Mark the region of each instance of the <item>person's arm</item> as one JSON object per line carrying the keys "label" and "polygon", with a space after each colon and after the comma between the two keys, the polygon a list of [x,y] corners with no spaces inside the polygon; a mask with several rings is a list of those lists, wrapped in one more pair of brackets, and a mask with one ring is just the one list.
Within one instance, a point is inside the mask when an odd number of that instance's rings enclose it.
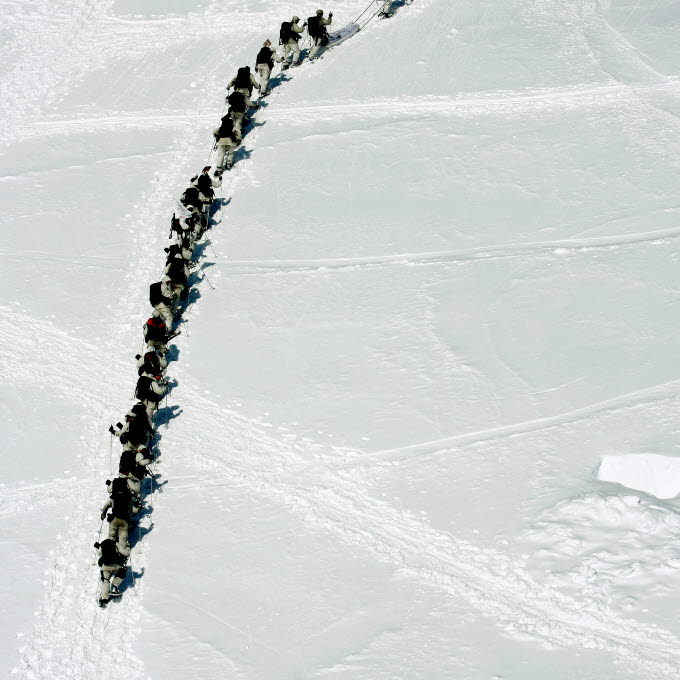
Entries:
{"label": "person's arm", "polygon": [[168,282],[163,280],[162,282],[161,280],[161,293],[164,297],[168,298],[172,298],[173,296],[172,290],[170,288],[168,284]]}
{"label": "person's arm", "polygon": [[332,13],[333,12],[329,13],[328,19],[324,18],[321,18],[320,23],[325,26],[330,25],[332,22]]}
{"label": "person's arm", "polygon": [[137,463],[137,464],[145,466],[149,464],[151,461],[150,457],[149,459],[148,459],[144,457],[143,453],[139,452],[138,452],[135,459]]}
{"label": "person's arm", "polygon": [[101,519],[103,520],[106,516],[108,510],[112,507],[113,503],[112,499],[109,499],[106,504],[102,507],[101,514]]}
{"label": "person's arm", "polygon": [[250,77],[250,81],[253,86],[254,87],[259,91],[261,91],[261,86],[254,76],[251,72]]}

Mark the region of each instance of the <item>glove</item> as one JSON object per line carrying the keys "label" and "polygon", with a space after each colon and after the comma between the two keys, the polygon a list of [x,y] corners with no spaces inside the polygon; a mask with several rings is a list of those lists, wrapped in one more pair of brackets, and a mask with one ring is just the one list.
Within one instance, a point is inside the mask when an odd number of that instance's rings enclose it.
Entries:
{"label": "glove", "polygon": [[101,514],[101,520],[103,521],[106,515],[106,510],[104,510]]}
{"label": "glove", "polygon": [[108,431],[113,435],[115,434],[115,432],[113,428],[113,424],[112,426],[111,424]]}
{"label": "glove", "polygon": [[329,18],[330,20],[333,16],[333,13],[331,12],[329,12]]}

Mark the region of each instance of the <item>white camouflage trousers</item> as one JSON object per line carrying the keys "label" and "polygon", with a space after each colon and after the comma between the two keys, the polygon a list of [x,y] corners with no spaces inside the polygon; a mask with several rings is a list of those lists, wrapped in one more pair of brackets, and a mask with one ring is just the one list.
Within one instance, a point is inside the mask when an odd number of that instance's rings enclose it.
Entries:
{"label": "white camouflage trousers", "polygon": [[[284,45],[284,63],[295,64],[299,61],[300,53],[300,49],[297,41],[290,41]],[[292,58],[289,62],[288,57],[292,52]]]}
{"label": "white camouflage trousers", "polygon": [[166,326],[169,330],[172,329],[173,323],[173,317],[172,310],[165,303],[161,303],[153,307],[159,312]]}
{"label": "white camouflage trousers", "polygon": [[234,163],[234,152],[237,143],[227,137],[226,139],[221,139],[217,144],[217,159],[215,160],[215,164],[219,169],[224,169],[224,162],[226,157],[227,164],[230,168]]}
{"label": "white camouflage trousers", "polygon": [[261,91],[263,94],[268,92],[269,88],[269,81],[271,73],[271,70],[268,64],[257,64],[257,70],[260,77]]}
{"label": "white camouflage trousers", "polygon": [[109,525],[109,529],[108,538],[117,541],[117,548],[119,553],[124,554],[128,551],[128,522],[119,518],[113,518]]}
{"label": "white camouflage trousers", "polygon": [[112,585],[118,587],[122,581],[124,580],[115,574],[122,568],[120,565],[101,565],[101,576],[99,594],[99,600],[109,601],[110,597],[110,586]]}

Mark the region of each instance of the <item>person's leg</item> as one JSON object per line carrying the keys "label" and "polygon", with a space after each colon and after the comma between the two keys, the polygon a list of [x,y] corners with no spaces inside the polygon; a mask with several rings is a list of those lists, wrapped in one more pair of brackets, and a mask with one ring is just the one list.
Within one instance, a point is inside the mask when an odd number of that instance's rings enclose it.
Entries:
{"label": "person's leg", "polygon": [[104,564],[100,572],[99,597],[100,602],[108,602],[110,595],[110,580],[112,571]]}
{"label": "person's leg", "polygon": [[127,567],[120,567],[115,573],[115,574],[111,580],[111,588],[112,594],[119,595],[118,589],[121,583],[125,580],[127,573]]}
{"label": "person's leg", "polygon": [[229,168],[233,167],[235,147],[236,146],[233,142],[226,147],[226,167]]}
{"label": "person's leg", "polygon": [[123,555],[127,549],[128,541],[128,522],[124,520],[119,520],[117,549]]}
{"label": "person's leg", "polygon": [[267,64],[261,64],[257,67],[260,78],[261,90],[262,97],[269,93],[269,81],[271,73],[271,70]]}
{"label": "person's leg", "polygon": [[160,303],[154,307],[160,314],[167,328],[171,330],[173,323],[173,317],[172,313],[170,309],[166,304]]}

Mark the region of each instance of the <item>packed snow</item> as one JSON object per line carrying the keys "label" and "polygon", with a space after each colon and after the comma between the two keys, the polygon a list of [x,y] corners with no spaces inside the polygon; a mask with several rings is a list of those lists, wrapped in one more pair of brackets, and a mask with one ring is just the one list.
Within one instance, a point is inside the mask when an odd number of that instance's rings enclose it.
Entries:
{"label": "packed snow", "polygon": [[627,487],[645,492],[660,499],[672,499],[680,493],[680,457],[670,457],[657,454],[627,454],[619,456],[613,455],[604,456],[599,466],[597,476],[601,481],[615,482]]}
{"label": "packed snow", "polygon": [[[208,279],[196,279],[167,376],[177,381],[159,428],[158,484],[139,529],[123,598],[100,610],[94,549],[106,487],[121,448],[106,432],[131,406],[143,323],[149,315],[148,287],[163,271],[170,216],[189,180],[211,158],[212,132],[223,112],[225,85],[293,13],[306,18],[316,9],[266,0],[0,0],[4,21],[0,34],[0,194],[3,241],[0,397],[3,414],[0,501],[3,562],[0,673],[28,680],[289,678],[511,680],[656,680],[680,673],[680,507],[678,500],[679,319],[680,7],[670,0],[505,0],[415,0],[386,21],[377,19],[319,60],[285,72],[259,111],[216,202],[212,226],[197,256]],[[334,29],[351,24],[368,0],[333,0]]]}

